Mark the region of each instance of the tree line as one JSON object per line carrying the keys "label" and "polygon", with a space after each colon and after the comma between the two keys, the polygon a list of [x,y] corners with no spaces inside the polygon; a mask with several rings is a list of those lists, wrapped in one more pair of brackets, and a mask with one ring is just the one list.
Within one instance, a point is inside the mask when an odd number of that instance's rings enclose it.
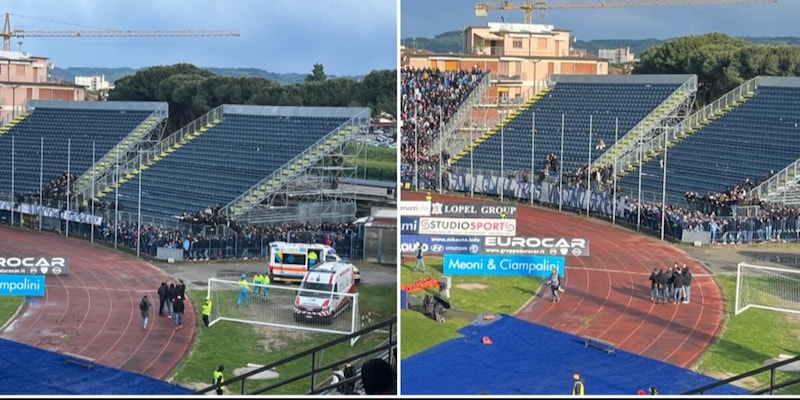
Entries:
{"label": "tree line", "polygon": [[754,44],[742,39],[735,38],[719,33],[712,33],[703,35],[688,36],[674,39],[645,51],[633,68],[632,74],[695,74],[698,78],[697,106],[702,106],[711,102],[750,79],[759,76],[800,76],[800,46],[784,45]]}
{"label": "tree line", "polygon": [[397,70],[374,70],[359,81],[347,78],[327,79],[322,64],[316,64],[303,83],[283,85],[268,79],[257,77],[232,77],[222,76],[190,64],[176,64],[169,66],[157,66],[140,70],[133,74],[117,80],[108,97],[109,101],[158,101],[168,103],[170,112],[167,131],[172,132],[219,106],[225,104],[291,106],[350,107],[370,107],[374,115],[386,112],[396,117],[397,103]]}

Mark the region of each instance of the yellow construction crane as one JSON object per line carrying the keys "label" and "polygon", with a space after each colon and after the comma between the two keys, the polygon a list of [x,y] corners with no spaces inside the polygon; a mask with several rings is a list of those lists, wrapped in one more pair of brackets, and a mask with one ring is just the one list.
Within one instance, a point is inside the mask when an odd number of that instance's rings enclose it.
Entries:
{"label": "yellow construction crane", "polygon": [[589,1],[577,1],[571,2],[567,1],[523,0],[522,4],[514,4],[508,1],[503,1],[496,3],[479,3],[475,5],[475,16],[484,17],[488,16],[488,11],[493,10],[522,10],[524,13],[524,24],[533,24],[532,15],[535,10],[540,11],[543,19],[545,9],[602,8],[645,7],[672,6],[717,5],[721,5],[755,3],[777,3],[779,0],[611,0]]}
{"label": "yellow construction crane", "polygon": [[196,37],[225,36],[241,36],[237,31],[207,31],[203,30],[155,31],[135,31],[113,30],[75,31],[26,31],[21,28],[16,28],[12,30],[10,22],[10,13],[5,13],[5,18],[4,27],[2,33],[4,51],[11,51],[11,39],[13,38],[38,37],[142,37],[188,37],[192,36]]}

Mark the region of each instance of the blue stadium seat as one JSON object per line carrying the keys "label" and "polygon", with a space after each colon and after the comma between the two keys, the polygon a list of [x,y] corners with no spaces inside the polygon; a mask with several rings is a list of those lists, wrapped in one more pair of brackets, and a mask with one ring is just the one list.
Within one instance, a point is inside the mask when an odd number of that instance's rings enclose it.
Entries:
{"label": "blue stadium seat", "polygon": [[[800,134],[800,114],[800,88],[760,85],[752,98],[678,142],[667,151],[667,193],[668,203],[685,205],[684,196],[688,190],[700,194],[722,192],[746,178],[761,179],[771,170],[779,171],[789,164],[800,158],[800,149],[797,145]],[[642,192],[649,194],[657,193],[657,199],[661,199],[663,173],[660,162],[662,155],[644,163],[642,171]],[[638,169],[620,179],[619,185],[634,194],[638,189]]]}

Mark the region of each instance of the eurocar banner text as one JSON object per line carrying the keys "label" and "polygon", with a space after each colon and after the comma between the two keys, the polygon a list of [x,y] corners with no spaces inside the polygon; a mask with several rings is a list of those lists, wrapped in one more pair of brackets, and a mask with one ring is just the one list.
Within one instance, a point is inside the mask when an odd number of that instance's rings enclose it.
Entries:
{"label": "eurocar banner text", "polygon": [[577,238],[547,237],[496,237],[488,236],[483,238],[483,253],[490,254],[525,254],[530,255],[575,256],[589,257],[589,239]]}
{"label": "eurocar banner text", "polygon": [[516,220],[488,219],[462,219],[421,217],[420,220],[419,233],[426,235],[448,235],[471,236],[515,236],[516,232]]}
{"label": "eurocar banner text", "polygon": [[481,275],[504,276],[538,276],[549,277],[553,269],[557,269],[560,276],[564,276],[564,257],[525,255],[499,255],[477,254],[445,254],[443,262],[443,275]]}
{"label": "eurocar banner text", "polygon": [[4,257],[0,256],[0,275],[5,274],[49,275],[69,275],[69,261],[67,257]]}
{"label": "eurocar banner text", "polygon": [[41,275],[22,275],[0,274],[0,296],[45,296],[45,276]]}
{"label": "eurocar banner text", "polygon": [[417,243],[421,244],[424,253],[445,254],[472,254],[481,253],[481,237],[440,236],[412,235],[401,235],[401,253],[413,253],[416,249]]}

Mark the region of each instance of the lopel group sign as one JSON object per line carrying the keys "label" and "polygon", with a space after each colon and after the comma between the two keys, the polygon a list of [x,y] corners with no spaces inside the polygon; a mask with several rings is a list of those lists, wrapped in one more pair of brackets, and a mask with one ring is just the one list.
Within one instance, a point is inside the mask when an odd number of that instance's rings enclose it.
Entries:
{"label": "lopel group sign", "polygon": [[537,255],[566,256],[568,255],[589,257],[589,240],[580,238],[541,237],[518,237],[488,236],[483,238],[483,253],[490,254],[514,254]]}
{"label": "lopel group sign", "polygon": [[401,253],[414,253],[418,242],[422,245],[423,252],[437,254],[475,254],[480,252],[482,239],[478,237],[451,236],[402,235],[401,236]]}
{"label": "lopel group sign", "polygon": [[0,274],[0,296],[45,296],[45,275],[32,275]]}
{"label": "lopel group sign", "polygon": [[68,275],[69,271],[69,263],[67,257],[0,257],[0,275],[10,274],[29,275]]}
{"label": "lopel group sign", "polygon": [[481,275],[504,276],[536,276],[549,277],[554,269],[558,270],[560,276],[564,276],[565,261],[564,257],[556,256],[521,255],[462,254],[445,254],[443,264],[443,275]]}
{"label": "lopel group sign", "polygon": [[517,212],[516,206],[503,204],[485,204],[457,203],[450,203],[432,202],[430,206],[430,216],[435,217],[464,218],[492,218],[497,219],[502,218],[504,213],[506,219],[515,219]]}
{"label": "lopel group sign", "polygon": [[430,216],[431,210],[431,201],[400,201],[400,216],[412,216],[410,217]]}
{"label": "lopel group sign", "polygon": [[447,235],[470,236],[516,236],[516,220],[510,219],[464,219],[421,217],[419,221],[419,234],[428,235]]}

